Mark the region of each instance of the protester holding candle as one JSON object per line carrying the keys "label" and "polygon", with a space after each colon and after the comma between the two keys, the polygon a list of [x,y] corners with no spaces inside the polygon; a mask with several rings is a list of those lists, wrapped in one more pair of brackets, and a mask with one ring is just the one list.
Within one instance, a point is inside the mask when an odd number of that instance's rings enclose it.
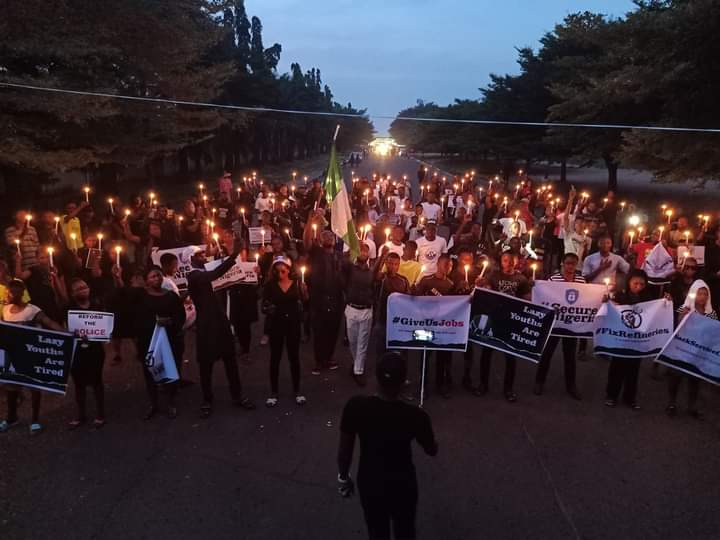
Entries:
{"label": "protester holding candle", "polygon": [[[38,253],[40,250],[39,238],[36,230],[26,218],[29,215],[24,211],[16,211],[14,225],[7,227],[4,232],[6,245],[13,254],[19,252],[22,268],[24,271],[37,264]],[[19,243],[15,242],[19,240]]]}
{"label": "protester holding candle", "polygon": [[300,367],[299,352],[302,317],[302,303],[308,299],[307,285],[300,280],[294,279],[290,276],[291,261],[279,256],[273,263],[268,281],[263,290],[262,308],[268,321],[268,328],[270,340],[270,373],[271,395],[266,401],[266,406],[272,408],[278,404],[279,390],[279,370],[283,349],[287,349],[287,354],[290,365],[295,404],[302,406],[307,402],[306,398],[300,391]]}

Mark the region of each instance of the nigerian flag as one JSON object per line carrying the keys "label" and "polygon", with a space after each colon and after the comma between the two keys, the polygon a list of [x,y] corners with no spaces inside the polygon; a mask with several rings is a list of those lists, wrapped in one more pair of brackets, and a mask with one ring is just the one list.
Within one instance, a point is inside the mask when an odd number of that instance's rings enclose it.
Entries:
{"label": "nigerian flag", "polygon": [[334,142],[331,151],[329,167],[324,187],[328,204],[331,210],[331,230],[347,244],[350,250],[350,258],[354,261],[357,257],[359,253],[359,245],[355,227],[347,193],[338,161]]}

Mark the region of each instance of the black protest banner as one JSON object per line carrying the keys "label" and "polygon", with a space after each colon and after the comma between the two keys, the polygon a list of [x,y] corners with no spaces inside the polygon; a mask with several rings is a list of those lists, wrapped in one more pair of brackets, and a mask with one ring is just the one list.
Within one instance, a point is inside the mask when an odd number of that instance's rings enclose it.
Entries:
{"label": "black protest banner", "polygon": [[0,323],[0,383],[9,383],[61,394],[65,394],[75,347],[75,337],[71,334],[5,323]]}
{"label": "black protest banner", "polygon": [[477,288],[474,292],[471,310],[469,337],[470,341],[535,362],[539,361],[553,327],[555,316],[555,310],[504,294],[489,290]]}

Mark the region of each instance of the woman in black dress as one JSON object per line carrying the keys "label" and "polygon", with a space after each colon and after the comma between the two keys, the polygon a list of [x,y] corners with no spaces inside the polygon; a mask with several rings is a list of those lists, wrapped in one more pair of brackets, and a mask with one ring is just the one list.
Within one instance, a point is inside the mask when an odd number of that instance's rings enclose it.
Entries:
{"label": "woman in black dress", "polygon": [[[69,423],[69,429],[75,429],[86,422],[86,416],[87,386],[92,387],[96,404],[96,417],[92,424],[97,430],[105,425],[104,388],[102,377],[105,355],[103,343],[82,339],[78,343],[72,365],[71,372],[74,383],[77,408],[77,417]],[[71,300],[66,311],[104,311],[103,306],[95,299],[91,298],[91,289],[83,279],[77,278],[71,282],[70,289]]]}
{"label": "woman in black dress", "polygon": [[263,291],[263,311],[269,320],[270,370],[271,396],[266,400],[266,407],[275,407],[278,402],[278,389],[279,367],[282,356],[283,348],[286,347],[291,370],[293,388],[297,405],[304,405],[307,399],[300,392],[300,369],[299,352],[302,318],[302,302],[308,299],[307,288],[304,282],[290,277],[290,260],[280,257],[273,262],[269,281],[265,285]]}
{"label": "woman in black dress", "polygon": [[[179,346],[183,337],[182,331],[185,320],[185,310],[182,302],[176,294],[162,288],[163,275],[161,267],[151,266],[145,273],[145,288],[134,288],[128,293],[132,299],[132,304],[135,309],[135,330],[137,353],[142,364],[150,405],[145,417],[146,421],[154,416],[158,409],[158,387],[145,363],[145,357],[150,345],[153,333],[156,325],[165,327],[176,364],[182,361]],[[177,415],[175,400],[178,384],[177,381],[163,385],[167,388],[168,402],[168,417],[174,419]],[[122,279],[119,270],[116,266],[113,270],[117,285],[123,287]]]}

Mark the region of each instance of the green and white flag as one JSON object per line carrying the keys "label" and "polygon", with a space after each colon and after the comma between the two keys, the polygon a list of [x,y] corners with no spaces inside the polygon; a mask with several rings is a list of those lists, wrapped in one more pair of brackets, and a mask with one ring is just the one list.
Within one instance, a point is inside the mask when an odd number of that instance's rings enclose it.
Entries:
{"label": "green and white flag", "polygon": [[351,260],[355,261],[359,253],[359,244],[347,193],[338,161],[335,145],[333,142],[327,176],[324,187],[328,204],[331,210],[331,228],[334,233],[343,240],[345,244],[349,246]]}

